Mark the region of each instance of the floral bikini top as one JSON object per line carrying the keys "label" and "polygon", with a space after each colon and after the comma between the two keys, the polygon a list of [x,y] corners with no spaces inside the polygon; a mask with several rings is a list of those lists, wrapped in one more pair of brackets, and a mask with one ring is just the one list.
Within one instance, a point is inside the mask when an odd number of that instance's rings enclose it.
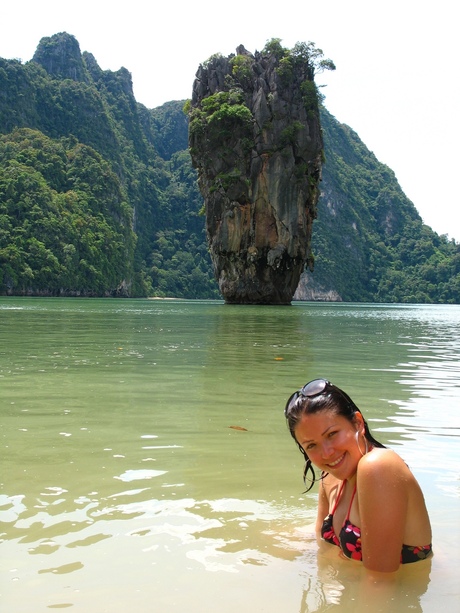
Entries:
{"label": "floral bikini top", "polygon": [[[332,511],[324,520],[321,529],[321,535],[324,540],[341,548],[342,552],[349,558],[355,560],[362,561],[361,540],[361,531],[359,527],[353,525],[349,520],[350,511],[356,492],[356,483],[355,485],[346,517],[342,527],[338,536],[335,534],[333,526],[333,517],[341,497],[346,481],[343,481]],[[413,563],[431,556],[432,548],[431,544],[423,546],[410,546],[403,544],[401,554],[401,564]]]}

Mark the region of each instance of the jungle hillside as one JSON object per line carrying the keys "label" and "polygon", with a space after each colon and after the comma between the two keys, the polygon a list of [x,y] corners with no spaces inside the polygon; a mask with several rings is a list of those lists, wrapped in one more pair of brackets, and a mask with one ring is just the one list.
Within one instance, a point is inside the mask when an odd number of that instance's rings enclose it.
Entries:
{"label": "jungle hillside", "polygon": [[[71,34],[61,33],[41,39],[31,62],[0,59],[0,295],[134,297],[221,298],[213,274],[206,236],[202,199],[188,148],[188,118],[184,111],[185,101],[172,101],[152,110],[135,101],[129,70],[102,71],[92,53],[81,52],[78,41]],[[325,153],[320,194],[311,242],[314,269],[303,273],[294,299],[308,300],[336,300],[362,302],[460,303],[460,245],[424,225],[413,203],[403,193],[392,170],[379,162],[350,127],[340,123],[327,111],[324,99],[320,111]]]}

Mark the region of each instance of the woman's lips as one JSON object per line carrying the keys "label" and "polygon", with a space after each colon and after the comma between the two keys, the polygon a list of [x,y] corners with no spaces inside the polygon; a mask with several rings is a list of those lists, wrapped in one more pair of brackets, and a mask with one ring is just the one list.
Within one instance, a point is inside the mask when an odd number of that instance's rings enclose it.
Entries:
{"label": "woman's lips", "polygon": [[338,459],[333,462],[326,464],[330,467],[333,468],[340,464],[343,459],[345,455],[346,454],[342,454]]}

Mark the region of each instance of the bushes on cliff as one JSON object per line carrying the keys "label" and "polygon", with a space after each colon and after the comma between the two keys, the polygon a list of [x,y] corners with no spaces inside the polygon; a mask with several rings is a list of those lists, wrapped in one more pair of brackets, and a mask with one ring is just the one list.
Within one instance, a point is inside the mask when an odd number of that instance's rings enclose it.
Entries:
{"label": "bushes on cliff", "polygon": [[[203,204],[187,147],[187,116],[182,113],[183,102],[174,101],[152,110],[135,103],[128,71],[101,71],[91,54],[84,54],[82,82],[64,76],[50,75],[40,63],[0,59],[0,165],[0,293],[86,293],[90,295],[110,295],[125,291],[133,296],[170,295],[186,298],[219,298],[205,237],[204,219],[199,213]],[[313,225],[314,275],[319,285],[337,290],[344,300],[395,302],[441,302],[460,303],[460,245],[426,227],[398,184],[393,172],[374,157],[351,129],[339,123],[325,111],[322,117],[326,155],[317,219]],[[250,76],[248,59],[234,60],[232,90],[223,102],[229,105],[213,118],[217,127],[229,119],[244,126],[246,116],[238,90],[238,82]],[[232,164],[228,172],[219,172],[219,180],[226,189],[232,189],[241,172]],[[280,59],[287,55],[278,38],[267,43],[268,51]],[[309,85],[299,84],[305,107],[316,92]],[[69,61],[62,69],[72,68],[78,48],[71,43]],[[59,36],[60,44],[66,45],[71,36]],[[305,48],[296,52],[301,62]],[[219,109],[217,104],[205,120]],[[119,286],[125,280],[133,285]]]}
{"label": "bushes on cliff", "polygon": [[53,141],[37,131],[22,129],[0,138],[0,293],[26,294],[30,293],[51,294],[115,295],[124,292],[123,285],[130,283],[135,239],[131,226],[132,211],[127,202],[119,181],[110,168],[94,150],[71,140]]}

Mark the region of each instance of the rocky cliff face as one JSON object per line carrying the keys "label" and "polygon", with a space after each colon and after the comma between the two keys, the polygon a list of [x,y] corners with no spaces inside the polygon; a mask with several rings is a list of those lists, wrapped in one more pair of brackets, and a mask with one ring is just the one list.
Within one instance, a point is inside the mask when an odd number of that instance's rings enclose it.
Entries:
{"label": "rocky cliff face", "polygon": [[314,65],[304,47],[290,52],[276,43],[253,55],[240,46],[236,54],[228,57],[214,56],[197,70],[190,108],[189,144],[193,163],[198,170],[200,190],[205,200],[207,233],[214,270],[222,295],[227,303],[266,304],[290,304],[305,265],[312,267],[310,248],[312,223],[316,215],[323,147],[318,110],[318,97],[314,80]]}
{"label": "rocky cliff face", "polygon": [[88,78],[87,73],[83,62],[79,44],[75,37],[64,32],[48,37],[42,38],[33,57],[33,61],[43,66],[47,73],[55,78],[68,79],[88,83]]}

